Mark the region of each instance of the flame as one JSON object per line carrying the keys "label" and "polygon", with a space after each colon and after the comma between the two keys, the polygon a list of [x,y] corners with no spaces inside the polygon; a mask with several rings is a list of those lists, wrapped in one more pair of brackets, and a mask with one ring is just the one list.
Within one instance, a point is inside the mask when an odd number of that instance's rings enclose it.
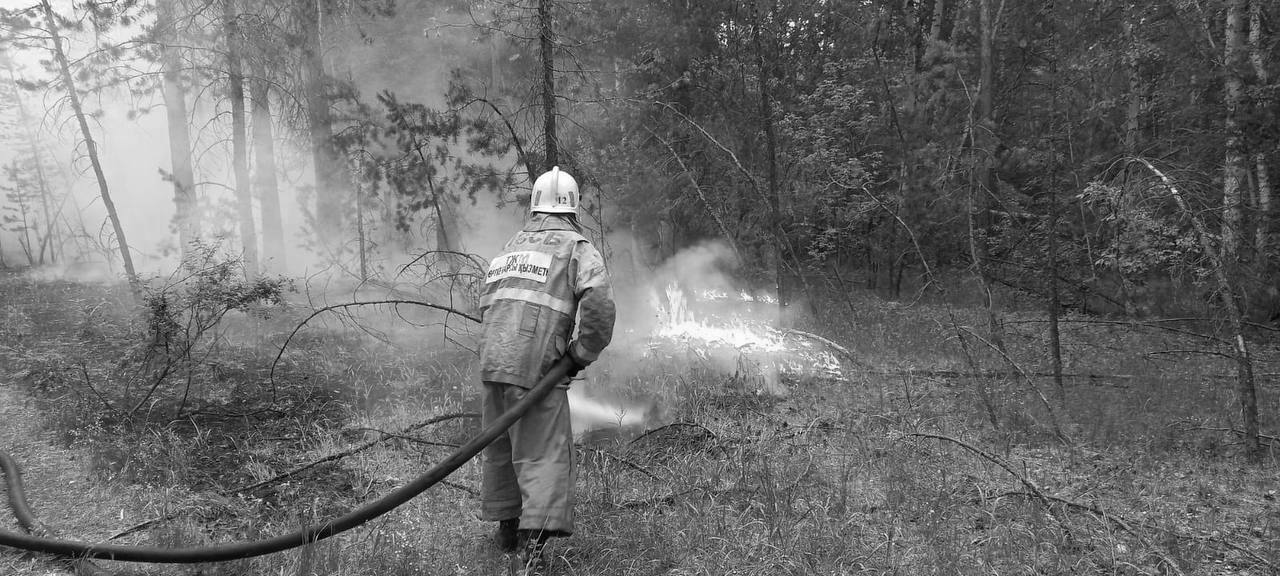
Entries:
{"label": "flame", "polygon": [[773,370],[794,374],[819,374],[837,377],[841,375],[840,361],[828,350],[816,347],[809,341],[796,338],[772,326],[763,317],[757,305],[777,303],[776,298],[768,294],[754,295],[744,290],[733,293],[717,289],[708,289],[695,292],[697,299],[691,301],[688,293],[674,282],[664,287],[661,295],[651,293],[651,302],[658,318],[658,325],[650,335],[653,341],[683,343],[701,354],[715,349],[732,348],[738,355],[738,364],[745,358]]}
{"label": "flame", "polygon": [[787,345],[780,334],[770,333],[769,329],[761,326],[735,321],[722,325],[713,325],[702,321],[693,320],[662,326],[653,333],[655,337],[691,341],[698,341],[708,344],[720,344],[739,349],[747,349],[759,351],[782,351],[787,349]]}
{"label": "flame", "polygon": [[[695,313],[686,292],[676,283],[670,283],[664,289],[665,303],[653,297],[653,307],[657,311],[659,322],[652,336],[658,338],[728,346],[739,349],[747,348],[763,351],[780,351],[786,348],[780,333],[766,324],[743,319],[737,311],[728,319],[714,320],[705,315]],[[722,290],[708,289],[697,293],[701,302],[729,301],[730,294]]]}

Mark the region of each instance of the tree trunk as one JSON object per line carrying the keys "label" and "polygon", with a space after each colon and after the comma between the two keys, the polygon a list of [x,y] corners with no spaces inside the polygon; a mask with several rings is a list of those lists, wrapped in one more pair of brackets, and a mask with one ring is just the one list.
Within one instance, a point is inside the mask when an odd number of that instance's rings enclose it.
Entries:
{"label": "tree trunk", "polygon": [[367,255],[367,242],[365,225],[364,204],[363,199],[365,195],[364,188],[360,182],[356,182],[354,188],[356,207],[356,228],[358,244],[358,255],[359,277],[362,283],[369,279],[369,275]]}
{"label": "tree trunk", "polygon": [[[761,128],[765,136],[766,188],[763,192],[769,208],[770,230],[774,238],[774,245],[771,250],[778,301],[780,326],[786,327],[791,321],[790,315],[785,312],[791,301],[785,282],[786,258],[790,258],[805,294],[812,294],[807,278],[803,274],[802,264],[795,249],[786,235],[781,206],[776,154],[776,133],[772,111],[773,105],[769,84],[771,73],[770,59],[765,58],[763,35],[763,19],[757,2],[770,0],[751,0],[753,36],[760,104]],[[775,7],[771,5],[769,15],[773,14]],[[809,305],[814,306],[811,298]]]}
{"label": "tree trunk", "polygon": [[542,65],[542,90],[541,94],[544,120],[543,133],[545,144],[544,169],[549,170],[554,166],[559,165],[558,150],[558,142],[556,134],[556,111],[554,69],[554,36],[552,14],[553,0],[539,0],[538,7],[539,35]]}
{"label": "tree trunk", "polygon": [[295,6],[301,34],[301,47],[304,88],[314,167],[316,201],[315,210],[314,232],[323,245],[331,246],[340,243],[342,222],[341,211],[340,185],[343,166],[332,138],[332,120],[329,107],[330,103],[326,82],[320,21],[322,13],[320,0],[296,0]]}
{"label": "tree trunk", "polygon": [[55,250],[56,246],[51,245],[56,231],[52,206],[52,192],[49,188],[44,172],[40,155],[34,141],[32,141],[31,149],[41,200],[41,208],[44,218],[44,228],[39,236],[39,244],[38,256],[41,264],[45,264],[45,254],[48,249],[50,263],[56,262]]}
{"label": "tree trunk", "polygon": [[[1123,143],[1125,155],[1131,158],[1138,157],[1141,136],[1140,121],[1142,102],[1142,89],[1138,58],[1139,51],[1135,34],[1135,21],[1139,19],[1134,13],[1135,8],[1126,2],[1123,8],[1122,25],[1126,43],[1123,59],[1128,82],[1127,101]],[[1136,200],[1127,187],[1120,195],[1115,209],[1118,215],[1116,221],[1117,235],[1123,234],[1124,227],[1129,226],[1136,213]],[[1138,314],[1138,308],[1134,301],[1135,288],[1131,280],[1121,269],[1117,268],[1116,273],[1119,280],[1122,300],[1126,316],[1133,317]]]}
{"label": "tree trunk", "polygon": [[674,148],[671,143],[659,136],[656,132],[649,130],[649,134],[666,148],[683,173],[689,181],[694,191],[709,215],[716,224],[725,240],[729,243],[735,258],[742,262],[742,256],[734,235],[723,219],[704,193],[695,176]]}
{"label": "tree trunk", "polygon": [[19,121],[23,127],[36,174],[40,195],[45,228],[42,234],[38,238],[40,243],[38,253],[38,257],[41,264],[45,263],[45,254],[48,249],[50,263],[57,263],[56,251],[57,247],[55,217],[51,206],[52,194],[44,168],[36,133],[32,128],[31,120],[20,94],[16,91],[18,86],[16,72],[11,61],[6,58],[4,64],[11,82],[15,88],[14,100],[16,105]]}
{"label": "tree trunk", "polygon": [[[1273,192],[1266,151],[1256,151],[1253,158],[1257,184],[1257,211],[1255,239],[1255,276],[1261,278],[1270,278],[1271,260],[1269,250],[1270,237],[1274,221]],[[1269,88],[1270,77],[1262,35],[1263,25],[1263,0],[1252,0],[1250,4],[1249,45],[1250,58],[1258,85],[1264,89]]]}
{"label": "tree trunk", "polygon": [[1061,312],[1061,301],[1059,281],[1059,271],[1057,239],[1057,226],[1059,215],[1054,182],[1049,188],[1049,200],[1050,206],[1048,224],[1048,267],[1050,290],[1049,313],[1049,321],[1050,351],[1055,387],[1060,402],[1065,401],[1065,391],[1063,379],[1063,370],[1059,320]]}
{"label": "tree trunk", "polygon": [[500,59],[500,34],[491,34],[487,47],[489,54],[489,89],[499,94],[503,88],[502,81],[502,69]]}
{"label": "tree trunk", "polygon": [[1005,351],[1002,324],[995,309],[989,270],[987,263],[989,239],[993,230],[993,217],[990,207],[996,188],[994,158],[997,142],[995,135],[996,121],[994,115],[995,69],[994,37],[996,24],[990,0],[979,0],[979,67],[978,108],[976,121],[972,123],[970,136],[976,153],[974,157],[977,185],[971,193],[971,204],[970,245],[985,307],[987,311],[991,341],[1001,352]]}
{"label": "tree trunk", "polygon": [[446,218],[441,196],[439,191],[435,187],[432,175],[428,172],[426,178],[428,185],[437,219],[436,235],[437,245],[437,250],[446,251],[456,251],[458,248],[451,239],[448,229],[448,219]]}
{"label": "tree trunk", "polygon": [[1243,66],[1244,24],[1246,0],[1229,0],[1227,7],[1224,49],[1224,96],[1225,115],[1224,122],[1225,144],[1221,236],[1222,256],[1226,265],[1232,268],[1227,272],[1234,277],[1234,270],[1240,260],[1241,239],[1244,235],[1243,224],[1244,194],[1247,179],[1246,161],[1243,138],[1239,115],[1243,96],[1243,86],[1241,71]]}
{"label": "tree trunk", "polygon": [[943,20],[945,15],[946,5],[946,0],[934,0],[933,13],[930,28],[929,38],[930,42],[929,48],[926,52],[934,51],[940,55],[941,43],[943,39]]}
{"label": "tree trunk", "polygon": [[53,54],[59,69],[64,89],[80,129],[98,186],[100,195],[112,225],[122,259],[123,266],[135,298],[140,300],[141,288],[132,260],[128,243],[113,202],[92,134],[78,94],[67,56],[64,50],[56,19],[48,0],[41,0],[40,5],[44,15],[53,44]]}
{"label": "tree trunk", "polygon": [[[780,227],[781,221],[776,154],[776,138],[769,87],[769,78],[770,74],[767,60],[764,55],[764,43],[762,37],[763,17],[759,9],[758,3],[765,0],[751,0],[753,12],[753,35],[759,97],[760,122],[765,141],[766,196],[768,204],[771,226]],[[789,296],[786,291],[785,280],[785,264],[782,245],[775,245],[773,249],[773,259],[775,278],[775,288],[778,300],[780,325],[785,326],[788,321],[785,311],[789,303]]]}
{"label": "tree trunk", "polygon": [[1234,337],[1232,356],[1237,367],[1237,399],[1241,412],[1243,433],[1247,457],[1254,463],[1260,462],[1263,454],[1260,436],[1256,386],[1253,370],[1251,354],[1245,334],[1245,312],[1239,293],[1239,288],[1231,274],[1233,263],[1225,259],[1225,255],[1214,247],[1207,227],[1197,213],[1193,212],[1172,181],[1147,161],[1139,160],[1163,181],[1179,207],[1190,219],[1202,249],[1212,264],[1212,272],[1218,284],[1217,292],[1221,304],[1228,314]]}
{"label": "tree trunk", "polygon": [[1125,2],[1123,8],[1122,25],[1126,43],[1123,58],[1128,85],[1127,102],[1124,131],[1124,151],[1130,157],[1136,157],[1138,153],[1140,130],[1140,117],[1142,102],[1142,89],[1138,58],[1139,52],[1135,35],[1135,26],[1134,22],[1137,18],[1133,12],[1136,8]]}
{"label": "tree trunk", "polygon": [[15,189],[9,197],[17,206],[20,228],[16,231],[20,232],[17,238],[18,243],[30,267],[37,264],[33,253],[31,237],[31,224],[28,215],[30,211],[27,204],[28,193],[24,190],[26,183],[22,181],[20,169],[21,164],[19,159],[15,158],[4,168],[15,178]]}
{"label": "tree trunk", "polygon": [[269,87],[264,66],[255,60],[253,66],[253,76],[249,82],[250,96],[252,104],[252,129],[254,156],[254,189],[260,201],[262,228],[263,268],[280,272],[287,269],[285,242],[274,152],[274,139],[270,107]]}
{"label": "tree trunk", "polygon": [[174,223],[178,231],[181,256],[187,256],[192,244],[200,235],[199,208],[195,190],[185,95],[181,80],[180,57],[173,13],[173,6],[176,0],[160,0],[157,4],[157,29],[160,34],[160,45],[162,69],[162,92],[166,109],[171,159],[171,175],[174,193],[175,212]]}
{"label": "tree trunk", "polygon": [[238,15],[234,0],[223,0],[223,11],[227,48],[227,67],[228,95],[231,101],[232,136],[233,152],[232,159],[235,181],[240,237],[242,243],[244,272],[247,278],[253,279],[258,276],[258,256],[256,228],[254,218],[247,153],[246,117],[244,101],[244,79],[242,71],[241,38],[237,21]]}

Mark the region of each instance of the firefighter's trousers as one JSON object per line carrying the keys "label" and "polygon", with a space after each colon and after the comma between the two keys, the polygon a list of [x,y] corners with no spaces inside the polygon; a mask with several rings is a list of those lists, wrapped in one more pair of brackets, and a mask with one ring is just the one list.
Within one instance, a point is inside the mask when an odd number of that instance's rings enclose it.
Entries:
{"label": "firefighter's trousers", "polygon": [[[551,531],[565,536],[573,532],[574,483],[575,479],[574,450],[567,393],[567,387],[558,387],[485,449],[483,463],[481,520],[498,521],[520,517],[519,529]],[[518,386],[484,381],[482,417],[485,426],[523,398],[527,390]]]}

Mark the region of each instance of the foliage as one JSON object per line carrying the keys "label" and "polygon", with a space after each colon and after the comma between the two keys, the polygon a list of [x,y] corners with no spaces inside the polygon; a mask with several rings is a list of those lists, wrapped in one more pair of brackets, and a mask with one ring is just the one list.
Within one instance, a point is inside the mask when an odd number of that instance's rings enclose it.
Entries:
{"label": "foliage", "polygon": [[0,216],[0,230],[6,230],[18,233],[18,241],[29,264],[35,264],[37,260],[34,251],[40,251],[40,262],[44,259],[44,243],[40,241],[42,225],[42,215],[38,207],[41,194],[32,166],[22,164],[16,159],[4,167],[4,175],[9,184],[0,184],[0,191],[4,191],[4,198],[7,202]]}
{"label": "foliage", "polygon": [[240,259],[223,255],[219,245],[200,242],[173,275],[157,283],[149,284],[145,291],[144,306],[147,310],[148,338],[166,350],[177,347],[187,350],[208,331],[214,330],[225,315],[232,311],[262,315],[271,307],[284,305],[285,294],[292,290],[292,281],[283,277],[261,277],[245,281]]}
{"label": "foliage", "polygon": [[292,281],[281,276],[245,279],[242,262],[238,258],[225,255],[219,245],[197,242],[183,260],[181,267],[168,277],[144,285],[143,300],[146,345],[143,350],[143,364],[151,381],[150,389],[129,408],[130,415],[150,400],[169,376],[185,372],[187,377],[177,409],[179,414],[184,407],[191,383],[191,374],[216,352],[225,339],[222,324],[228,313],[239,312],[250,316],[265,317],[272,309],[284,306],[286,293],[292,290]]}
{"label": "foliage", "polygon": [[[924,268],[966,266],[970,261],[968,212],[976,212],[980,241],[990,253],[986,269],[999,282],[1042,292],[1035,271],[1048,266],[1046,218],[1056,210],[1060,275],[1106,298],[1116,298],[1112,270],[1138,283],[1180,273],[1171,257],[1130,258],[1148,244],[1168,256],[1188,244],[1189,228],[1134,215],[1123,227],[1110,215],[1076,204],[1090,181],[1111,181],[1117,159],[1138,152],[1196,179],[1193,204],[1216,207],[1223,199],[1215,176],[1225,140],[1219,64],[1226,3],[1060,2],[1048,5],[970,0],[848,3],[799,0],[748,3],[591,0],[570,5],[552,2],[561,161],[583,181],[589,224],[602,235],[625,228],[661,260],[664,247],[725,235],[747,255],[766,254],[775,243],[793,244],[802,258],[789,273],[851,267],[873,287],[922,283]],[[494,0],[471,3],[314,3],[326,24],[320,47],[327,72],[312,84],[298,72],[313,40],[302,36],[298,3],[279,1],[231,5],[249,69],[272,85],[273,123],[297,149],[331,144],[341,154],[323,187],[287,172],[282,178],[341,210],[342,232],[324,236],[312,225],[313,248],[339,235],[327,255],[340,259],[375,251],[385,260],[432,243],[422,232],[467,228],[448,205],[515,199],[544,152],[536,94],[542,77],[533,1]],[[1249,39],[1241,117],[1243,140],[1265,167],[1275,161],[1274,80],[1276,6],[1262,3],[1257,43]],[[104,42],[74,60],[86,94],[124,86],[136,96],[153,93],[159,84],[154,65],[170,31],[149,28],[131,42]],[[221,13],[174,0],[186,60],[181,76],[193,102],[226,111]],[[148,24],[154,12],[140,2],[90,2],[59,18],[67,30],[88,32]],[[15,51],[43,46],[34,12],[9,9],[4,40]],[[332,117],[329,127],[311,127],[306,102],[315,90]],[[984,65],[980,10],[993,6],[993,53]],[[223,116],[200,125],[199,141],[218,141],[225,131]],[[1251,213],[1244,226],[1262,233],[1275,226],[1274,214]],[[204,182],[221,180],[217,153],[196,167]],[[53,77],[20,71],[25,87],[52,87]],[[768,194],[770,160],[778,166],[777,215]],[[768,258],[751,258],[747,275],[772,275]],[[1266,235],[1244,261],[1266,262]],[[1266,209],[1261,192],[1250,195],[1248,210]],[[986,94],[992,95],[990,118],[978,106]],[[988,63],[993,86],[980,86]],[[765,150],[772,130],[777,150]]]}
{"label": "foliage", "polygon": [[1155,199],[1135,202],[1124,195],[1142,194],[1145,190],[1138,187],[1123,188],[1094,181],[1081,193],[1079,200],[1099,214],[1099,222],[1115,229],[1114,236],[1106,243],[1095,264],[1100,267],[1114,270],[1121,274],[1137,278],[1148,276],[1159,271],[1169,271],[1176,274],[1179,270],[1189,269],[1198,277],[1208,276],[1207,265],[1188,223],[1159,209],[1162,203]]}

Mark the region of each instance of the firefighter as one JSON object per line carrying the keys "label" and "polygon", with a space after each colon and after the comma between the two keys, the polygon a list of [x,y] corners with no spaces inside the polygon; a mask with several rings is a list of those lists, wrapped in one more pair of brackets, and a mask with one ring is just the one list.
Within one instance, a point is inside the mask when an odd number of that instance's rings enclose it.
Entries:
{"label": "firefighter", "polygon": [[[616,308],[602,255],[583,235],[577,216],[580,194],[575,178],[555,167],[536,179],[532,190],[529,219],[523,229],[511,238],[487,270],[480,304],[483,321],[480,352],[483,399],[482,416],[485,426],[515,404],[561,357],[571,359],[570,379],[595,360],[611,340]],[[574,452],[567,392],[571,380],[567,380],[484,450],[481,519],[499,523],[494,539],[501,551],[515,554],[512,561],[525,569],[540,567],[542,547],[547,538],[572,534],[575,478]]]}

